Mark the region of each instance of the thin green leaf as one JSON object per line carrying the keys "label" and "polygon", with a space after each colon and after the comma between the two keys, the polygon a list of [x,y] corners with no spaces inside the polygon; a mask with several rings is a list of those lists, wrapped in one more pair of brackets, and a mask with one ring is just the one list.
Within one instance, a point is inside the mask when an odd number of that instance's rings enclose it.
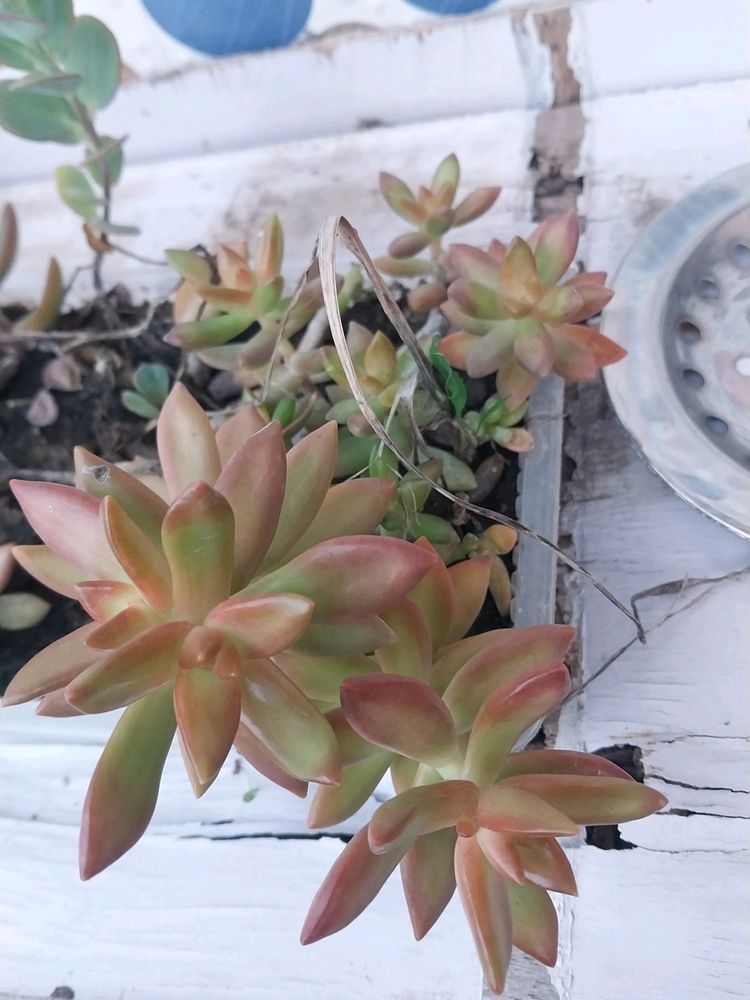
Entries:
{"label": "thin green leaf", "polygon": [[72,93],[81,82],[83,78],[76,74],[59,73],[55,74],[32,73],[19,79],[13,80],[9,85],[9,90],[13,92],[24,91],[35,93],[56,95]]}
{"label": "thin green leaf", "polygon": [[455,417],[460,417],[465,411],[467,400],[467,390],[463,380],[457,371],[452,368],[446,358],[439,352],[438,347],[440,338],[436,336],[430,346],[429,359],[442,379],[446,393]]}
{"label": "thin green leaf", "polygon": [[39,58],[33,50],[23,43],[0,37],[0,64],[26,71],[36,71],[39,67]]}

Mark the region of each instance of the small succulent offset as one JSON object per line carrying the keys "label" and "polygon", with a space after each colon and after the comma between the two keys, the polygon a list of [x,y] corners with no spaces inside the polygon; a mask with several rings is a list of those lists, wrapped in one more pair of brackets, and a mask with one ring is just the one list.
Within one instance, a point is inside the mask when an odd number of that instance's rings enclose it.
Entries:
{"label": "small succulent offset", "polygon": [[[246,244],[220,245],[214,263],[196,251],[167,250],[167,258],[183,280],[175,295],[174,310],[175,326],[165,339],[175,346],[194,351],[210,367],[229,370],[239,368],[257,369],[268,362],[274,350],[282,322],[290,304],[290,298],[283,298],[284,280],[281,274],[284,244],[282,228],[277,216],[272,215],[259,235],[254,261],[251,265]],[[289,311],[284,331],[286,339],[306,325],[323,302],[319,279],[314,278],[306,285],[297,301]],[[291,346],[285,338],[279,345],[282,358],[291,352]],[[230,343],[249,330],[253,333],[246,342]]]}
{"label": "small succulent offset", "polygon": [[452,245],[447,254],[456,278],[441,309],[456,330],[441,340],[440,350],[450,363],[475,379],[496,373],[497,393],[510,411],[522,405],[538,380],[553,371],[569,381],[592,380],[598,369],[621,359],[626,352],[595,329],[582,324],[601,310],[614,294],[604,286],[606,275],[602,272],[581,272],[558,284],[567,273],[575,257],[579,236],[578,219],[573,211],[542,222],[526,241],[517,236],[508,247],[494,239],[486,252],[468,245]]}
{"label": "small succulent offset", "polygon": [[156,490],[83,449],[76,450],[77,487],[14,480],[12,490],[44,545],[14,547],[15,559],[33,576],[59,592],[78,599],[93,621],[49,646],[26,664],[8,687],[2,703],[13,705],[41,696],[40,715],[101,713],[128,705],[96,767],[84,807],[81,835],[81,875],[88,879],[118,858],[141,837],[153,812],[165,758],[177,729],[188,775],[198,796],[211,785],[239,732],[269,764],[298,780],[334,783],[340,779],[341,760],[332,726],[270,658],[291,647],[310,654],[356,654],[375,648],[393,636],[380,614],[411,591],[436,560],[432,553],[404,541],[371,536],[391,500],[390,482],[371,479],[330,486],[336,462],[336,426],[331,422],[301,440],[287,455],[279,423],[265,424],[252,406],[243,408],[214,434],[206,414],[180,383],[163,406],[156,429],[163,477]]}
{"label": "small succulent offset", "polygon": [[131,412],[147,420],[155,420],[169,395],[170,385],[170,376],[166,367],[158,363],[141,363],[134,372],[132,380],[133,389],[122,390],[121,399],[124,407]]}
{"label": "small succulent offset", "polygon": [[123,164],[122,139],[100,134],[93,121],[96,113],[111,102],[119,86],[121,70],[120,56],[115,38],[102,22],[91,16],[75,16],[72,0],[0,0],[0,63],[24,74],[0,81],[0,126],[25,139],[84,146],[86,156],[80,166],[61,166],[56,171],[57,190],[66,205],[84,220],[92,246],[101,251],[107,248],[106,234],[131,234],[138,231],[132,227],[115,225],[110,218],[112,188],[119,178]]}
{"label": "small succulent offset", "polygon": [[[391,209],[415,228],[395,238],[388,247],[388,256],[379,258],[375,262],[379,269],[390,276],[402,278],[418,277],[426,280],[408,293],[408,305],[415,311],[427,311],[441,304],[446,299],[446,285],[451,278],[450,262],[445,256],[442,246],[442,237],[450,230],[473,221],[489,210],[500,195],[500,187],[488,187],[475,190],[454,205],[460,178],[460,167],[456,154],[450,154],[438,165],[429,187],[420,186],[416,195],[404,181],[389,173],[380,173],[380,191]],[[429,249],[429,258],[425,259],[417,255]]]}

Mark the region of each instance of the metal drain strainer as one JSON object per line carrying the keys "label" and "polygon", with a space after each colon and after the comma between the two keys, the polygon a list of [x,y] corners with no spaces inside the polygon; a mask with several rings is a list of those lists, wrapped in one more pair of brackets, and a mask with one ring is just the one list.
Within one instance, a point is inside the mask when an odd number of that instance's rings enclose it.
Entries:
{"label": "metal drain strainer", "polygon": [[606,382],[618,416],[651,466],[685,500],[741,535],[750,538],[750,167],[743,166],[720,176],[666,210],[640,236],[623,263],[615,281],[616,297],[605,312],[604,332],[629,350],[627,358],[605,371]]}

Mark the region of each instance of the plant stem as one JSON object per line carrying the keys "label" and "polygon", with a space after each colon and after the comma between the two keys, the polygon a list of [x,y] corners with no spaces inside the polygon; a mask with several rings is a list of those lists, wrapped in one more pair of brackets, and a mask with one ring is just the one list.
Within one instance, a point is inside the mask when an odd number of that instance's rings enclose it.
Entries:
{"label": "plant stem", "polygon": [[[74,111],[96,152],[103,147],[104,141],[98,133],[87,109],[78,98],[72,97],[71,102]],[[101,163],[102,171],[102,180],[103,198],[102,217],[105,222],[110,222],[111,204],[111,182],[110,167],[106,160]],[[96,251],[93,266],[93,282],[96,292],[100,294],[103,290],[101,271],[104,254],[100,251]]]}

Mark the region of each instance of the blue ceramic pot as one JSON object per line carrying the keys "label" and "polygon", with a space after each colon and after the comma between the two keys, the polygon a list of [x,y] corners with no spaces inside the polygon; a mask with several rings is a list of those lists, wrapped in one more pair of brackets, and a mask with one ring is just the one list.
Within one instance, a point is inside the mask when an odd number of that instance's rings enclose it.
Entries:
{"label": "blue ceramic pot", "polygon": [[192,48],[209,55],[222,56],[285,46],[293,41],[305,26],[313,0],[143,0],[144,5],[156,22],[174,38]]}
{"label": "blue ceramic pot", "polygon": [[414,6],[441,15],[451,15],[469,13],[483,9],[491,5],[496,0],[406,0]]}

